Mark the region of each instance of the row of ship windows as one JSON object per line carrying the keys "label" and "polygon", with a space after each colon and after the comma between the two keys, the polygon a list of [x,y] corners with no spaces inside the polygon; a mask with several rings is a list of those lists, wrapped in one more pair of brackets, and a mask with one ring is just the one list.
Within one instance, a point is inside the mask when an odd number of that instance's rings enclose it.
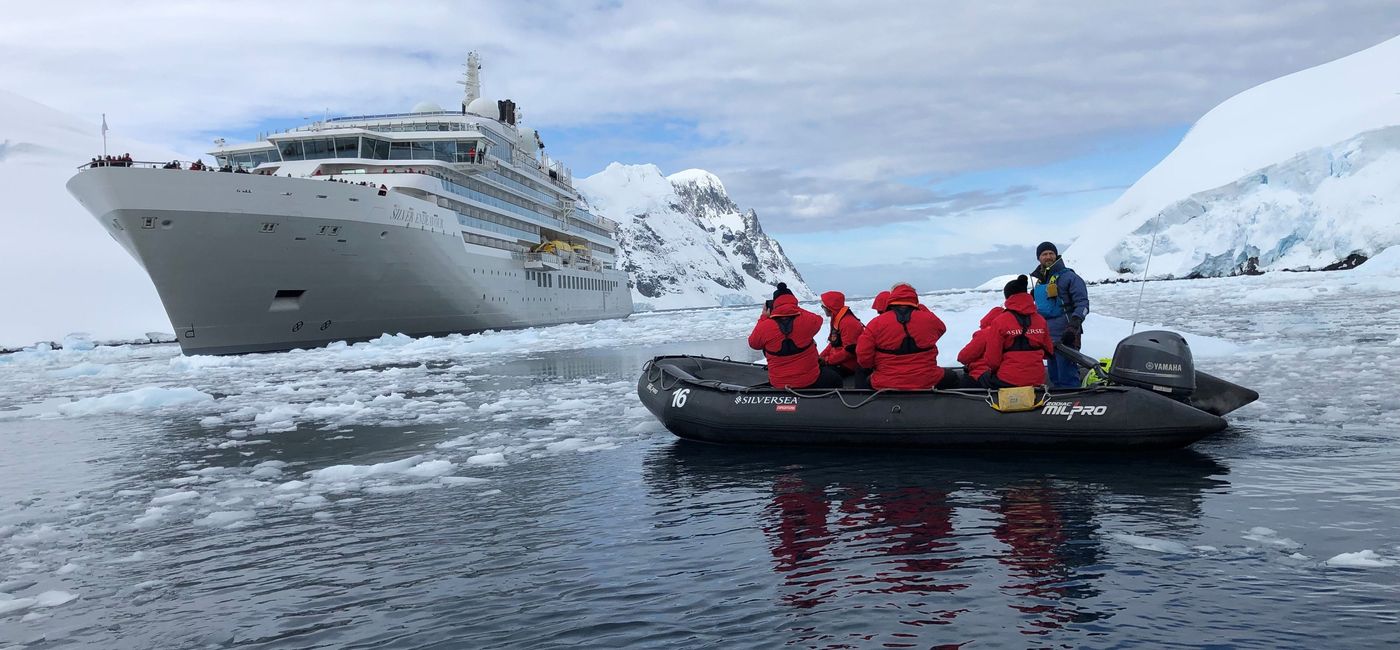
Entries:
{"label": "row of ship windows", "polygon": [[465,242],[518,253],[524,253],[528,251],[527,247],[516,243],[472,233],[463,232],[462,235]]}
{"label": "row of ship windows", "polygon": [[[538,287],[545,288],[554,288],[557,284],[558,288],[581,290],[611,291],[617,287],[618,283],[613,281],[580,276],[562,275],[555,275],[548,273],[526,270],[525,278],[536,282]],[[485,274],[510,277],[519,277],[519,273],[499,270],[473,269],[473,273]]]}
{"label": "row of ship windows", "polygon": [[[562,220],[518,204],[508,199],[514,198],[492,187],[469,188],[454,181],[443,179],[439,179],[445,190],[493,206],[522,215],[546,220],[565,228],[579,228],[603,237],[611,238],[613,233],[571,216],[567,224]],[[610,254],[615,251],[607,247],[589,243],[594,247]]]}
{"label": "row of ship windows", "polygon": [[538,287],[553,288],[557,279],[559,288],[567,289],[605,291],[610,291],[616,288],[618,282],[606,280],[579,276],[561,275],[557,276],[553,274],[526,270],[526,278],[535,280]]}
{"label": "row of ship windows", "polygon": [[[407,141],[395,142],[366,137],[336,137],[332,138],[290,140],[281,142],[277,151],[282,161],[312,160],[338,158],[357,158],[387,160],[435,160],[452,163],[477,163],[484,162],[488,146],[476,140]],[[239,155],[235,153],[234,162],[239,164]]]}

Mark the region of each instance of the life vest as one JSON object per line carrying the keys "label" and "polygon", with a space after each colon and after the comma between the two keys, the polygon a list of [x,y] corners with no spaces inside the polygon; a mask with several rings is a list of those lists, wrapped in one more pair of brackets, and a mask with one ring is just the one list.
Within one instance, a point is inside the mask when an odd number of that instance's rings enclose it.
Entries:
{"label": "life vest", "polygon": [[897,322],[901,324],[905,334],[904,338],[899,347],[894,349],[876,348],[877,352],[900,356],[916,354],[933,350],[933,347],[923,348],[918,346],[908,329],[908,324],[915,307],[904,305],[895,305],[890,307],[890,310],[895,312]]}
{"label": "life vest", "polygon": [[[851,315],[849,307],[844,306],[833,317],[830,324],[828,342],[832,346],[838,348],[849,347],[844,345],[840,329],[840,325],[846,316]],[[851,346],[856,345],[852,342]]]}
{"label": "life vest", "polygon": [[[1050,269],[1059,268],[1054,274],[1050,276],[1050,270],[1040,266],[1033,275],[1038,279],[1043,279],[1032,291],[1039,312],[1048,318],[1053,318],[1073,313],[1075,305],[1071,296],[1066,292],[1062,292],[1058,284],[1059,275],[1065,270],[1062,260],[1058,260]],[[1058,314],[1054,308],[1058,306]]]}
{"label": "life vest", "polygon": [[1005,310],[1012,314],[1022,329],[1013,340],[1010,346],[1003,349],[1007,352],[1034,351],[1038,349],[1029,340],[1027,334],[1031,324],[1031,317],[1011,310]]}
{"label": "life vest", "polygon": [[777,325],[780,331],[784,336],[782,344],[777,352],[775,352],[764,349],[765,354],[772,356],[793,356],[804,352],[813,347],[814,343],[804,346],[798,346],[791,338],[795,316],[769,316]]}

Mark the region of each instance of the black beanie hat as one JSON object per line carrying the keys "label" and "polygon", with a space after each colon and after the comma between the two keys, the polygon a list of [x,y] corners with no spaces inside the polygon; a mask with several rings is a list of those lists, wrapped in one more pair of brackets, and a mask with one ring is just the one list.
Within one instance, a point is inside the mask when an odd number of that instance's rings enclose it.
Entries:
{"label": "black beanie hat", "polygon": [[1025,275],[1020,275],[1008,282],[1004,287],[1004,297],[1009,298],[1017,294],[1022,294],[1028,292],[1028,277]]}
{"label": "black beanie hat", "polygon": [[783,295],[793,295],[793,293],[784,282],[779,282],[772,296],[774,300]]}
{"label": "black beanie hat", "polygon": [[1044,252],[1047,250],[1055,252],[1057,256],[1059,255],[1058,250],[1052,242],[1046,241],[1041,243],[1037,246],[1036,253],[1037,258]]}

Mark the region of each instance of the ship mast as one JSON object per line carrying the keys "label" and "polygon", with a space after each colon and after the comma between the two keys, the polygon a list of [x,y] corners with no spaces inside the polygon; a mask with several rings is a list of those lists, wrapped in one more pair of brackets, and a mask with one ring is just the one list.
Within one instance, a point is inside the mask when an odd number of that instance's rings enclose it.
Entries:
{"label": "ship mast", "polygon": [[464,86],[465,93],[462,102],[462,107],[464,112],[469,104],[474,100],[480,97],[480,56],[478,52],[472,50],[468,56],[463,77],[464,78],[456,83]]}

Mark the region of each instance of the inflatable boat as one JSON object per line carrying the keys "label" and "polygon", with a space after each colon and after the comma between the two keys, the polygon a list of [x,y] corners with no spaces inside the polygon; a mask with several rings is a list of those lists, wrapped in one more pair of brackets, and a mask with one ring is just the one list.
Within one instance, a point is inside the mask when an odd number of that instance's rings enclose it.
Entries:
{"label": "inflatable boat", "polygon": [[1133,335],[1119,343],[1111,365],[1105,367],[1072,349],[1056,349],[1086,367],[1094,367],[1105,381],[1085,388],[1062,390],[1037,389],[1035,402],[1021,410],[1006,410],[998,401],[997,391],[975,390],[878,391],[853,389],[776,389],[768,384],[765,365],[688,355],[658,356],[645,364],[637,387],[642,403],[679,438],[716,443],[882,447],[1079,449],[1159,449],[1184,447],[1227,427],[1226,414],[1259,398],[1256,392],[1195,369],[1185,340],[1173,332],[1153,331]]}

